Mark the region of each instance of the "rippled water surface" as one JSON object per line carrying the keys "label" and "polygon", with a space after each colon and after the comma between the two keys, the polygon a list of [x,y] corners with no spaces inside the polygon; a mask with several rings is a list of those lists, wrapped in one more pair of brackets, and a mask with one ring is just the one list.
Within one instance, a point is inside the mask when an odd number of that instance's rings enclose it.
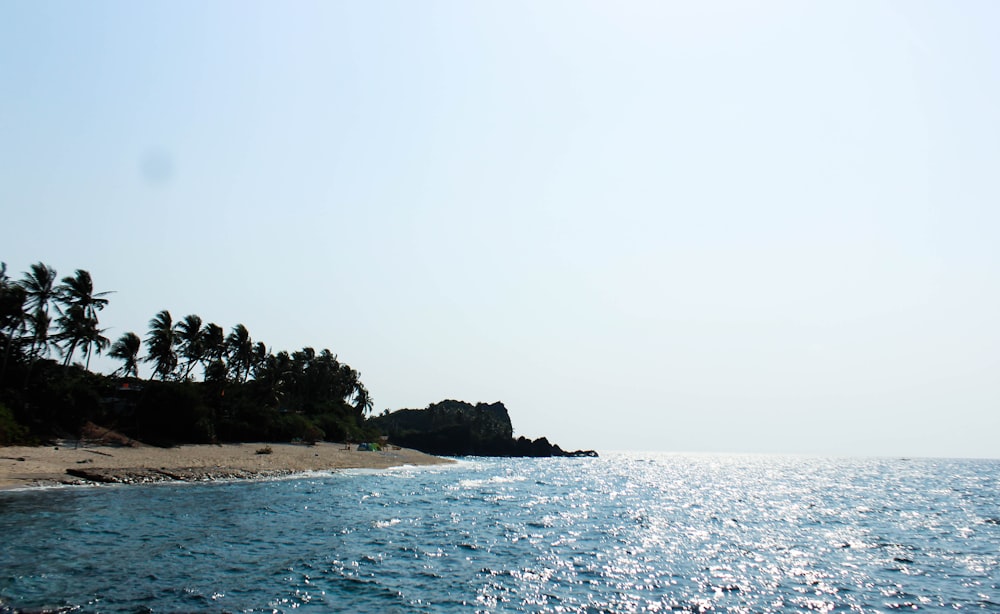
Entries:
{"label": "rippled water surface", "polygon": [[344,473],[273,482],[78,488],[0,494],[0,604],[11,609],[74,607],[83,612],[269,611],[494,612],[644,612],[693,611],[778,612],[795,611],[860,612],[929,610],[1000,611],[1000,461],[882,460],[611,454],[599,459],[478,459],[447,467]]}

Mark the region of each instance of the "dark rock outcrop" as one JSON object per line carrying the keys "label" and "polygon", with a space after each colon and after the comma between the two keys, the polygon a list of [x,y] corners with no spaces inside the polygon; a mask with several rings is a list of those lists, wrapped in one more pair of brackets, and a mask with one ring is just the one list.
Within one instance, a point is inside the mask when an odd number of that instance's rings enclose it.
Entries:
{"label": "dark rock outcrop", "polygon": [[596,452],[590,450],[570,452],[563,451],[558,445],[552,444],[544,437],[534,440],[521,437],[514,439],[511,421],[506,407],[501,402],[472,404],[462,401],[446,400],[432,405],[425,409],[403,409],[370,419],[375,426],[382,430],[394,444],[419,450],[426,453],[447,456],[493,456],[516,457],[589,456],[597,456]]}

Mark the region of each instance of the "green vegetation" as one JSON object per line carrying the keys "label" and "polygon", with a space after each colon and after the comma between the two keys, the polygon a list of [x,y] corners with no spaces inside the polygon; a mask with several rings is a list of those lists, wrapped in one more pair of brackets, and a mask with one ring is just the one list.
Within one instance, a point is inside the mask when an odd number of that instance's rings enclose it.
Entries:
{"label": "green vegetation", "polygon": [[[378,432],[365,421],[373,402],[357,372],[326,349],[317,353],[313,348],[273,353],[263,342],[254,341],[244,324],[236,324],[227,335],[223,327],[192,314],[175,321],[167,309],[155,314],[144,337],[129,331],[112,343],[99,325],[99,314],[108,303],[108,292],[95,292],[90,274],[82,269],[60,280],[53,268],[37,262],[18,280],[8,277],[5,264],[0,269],[0,444],[37,441],[60,436],[74,436],[86,421],[102,424],[139,440],[163,445],[189,442],[362,440],[375,438]],[[110,377],[89,371],[91,355],[105,353],[123,364]],[[153,372],[149,381],[138,379],[141,364],[148,364]]]}
{"label": "green vegetation", "polygon": [[8,445],[26,441],[28,438],[28,432],[24,427],[17,423],[11,411],[5,406],[0,403],[0,445]]}

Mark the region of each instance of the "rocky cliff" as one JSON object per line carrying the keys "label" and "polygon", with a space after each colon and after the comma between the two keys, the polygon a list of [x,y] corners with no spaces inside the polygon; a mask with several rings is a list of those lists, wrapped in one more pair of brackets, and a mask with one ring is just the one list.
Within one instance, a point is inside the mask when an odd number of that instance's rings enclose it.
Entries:
{"label": "rocky cliff", "polygon": [[386,434],[392,443],[436,455],[455,456],[506,456],[510,457],[597,456],[596,452],[588,451],[566,452],[543,437],[532,441],[522,437],[514,439],[511,421],[506,407],[501,402],[472,404],[462,401],[447,400],[430,405],[425,409],[404,409],[372,418],[372,423]]}

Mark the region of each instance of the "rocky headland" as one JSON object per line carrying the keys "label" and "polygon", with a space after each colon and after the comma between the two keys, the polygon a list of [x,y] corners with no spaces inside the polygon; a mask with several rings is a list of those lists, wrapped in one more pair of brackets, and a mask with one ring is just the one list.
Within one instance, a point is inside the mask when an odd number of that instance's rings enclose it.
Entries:
{"label": "rocky headland", "polygon": [[432,404],[425,409],[403,409],[372,418],[372,422],[395,444],[434,455],[449,456],[551,457],[563,457],[598,456],[594,450],[564,451],[559,445],[551,443],[544,437],[533,440],[522,437],[514,438],[512,423],[507,409],[502,402],[472,404],[464,401],[447,400]]}

